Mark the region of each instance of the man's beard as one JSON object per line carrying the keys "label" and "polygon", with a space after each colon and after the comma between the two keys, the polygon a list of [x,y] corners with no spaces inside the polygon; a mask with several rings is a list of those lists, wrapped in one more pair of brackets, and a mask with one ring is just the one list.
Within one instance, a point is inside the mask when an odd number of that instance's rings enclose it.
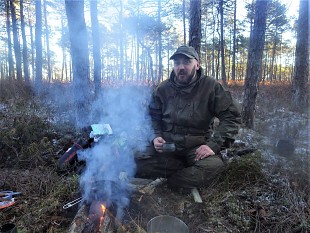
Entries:
{"label": "man's beard", "polygon": [[[190,83],[193,79],[195,77],[196,71],[195,66],[190,73],[191,74],[187,74],[187,72],[183,70],[179,72],[176,76],[176,79],[177,83],[184,85],[186,85]],[[183,75],[186,77],[181,78],[178,76]]]}

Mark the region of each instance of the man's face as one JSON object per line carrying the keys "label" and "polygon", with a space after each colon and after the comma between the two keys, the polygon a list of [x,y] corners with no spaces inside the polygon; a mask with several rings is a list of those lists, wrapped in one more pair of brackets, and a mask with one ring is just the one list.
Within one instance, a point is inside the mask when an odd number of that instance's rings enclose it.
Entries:
{"label": "man's face", "polygon": [[181,84],[186,84],[190,83],[196,72],[199,68],[199,62],[195,59],[191,59],[183,55],[178,55],[180,56],[175,57],[174,62],[174,67],[173,69],[176,76],[176,81]]}

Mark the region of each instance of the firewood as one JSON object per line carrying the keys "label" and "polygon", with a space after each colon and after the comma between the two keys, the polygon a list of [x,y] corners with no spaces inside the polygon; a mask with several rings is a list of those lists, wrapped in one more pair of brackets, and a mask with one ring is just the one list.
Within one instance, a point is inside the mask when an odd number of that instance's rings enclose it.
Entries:
{"label": "firewood", "polygon": [[87,209],[88,209],[86,205],[84,203],[79,209],[72,222],[69,229],[69,233],[82,233],[84,229],[85,228],[88,221],[88,213]]}
{"label": "firewood", "polygon": [[137,178],[132,178],[129,185],[133,191],[138,191],[144,187],[148,184],[152,182],[154,180],[149,179]]}
{"label": "firewood", "polygon": [[107,215],[109,214],[105,214],[104,218],[102,222],[99,230],[100,230],[100,233],[112,233],[113,231],[114,230],[110,228],[112,228],[111,225],[111,218]]}
{"label": "firewood", "polygon": [[151,182],[145,186],[141,189],[139,191],[140,193],[145,194],[152,194],[154,191],[156,186],[160,185],[161,184],[162,184],[168,180],[164,178],[157,178],[157,179]]}

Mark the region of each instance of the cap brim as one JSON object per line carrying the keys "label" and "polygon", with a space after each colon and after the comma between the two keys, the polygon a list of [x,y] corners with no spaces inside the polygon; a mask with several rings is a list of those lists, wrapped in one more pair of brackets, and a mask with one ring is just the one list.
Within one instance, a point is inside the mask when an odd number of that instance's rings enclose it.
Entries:
{"label": "cap brim", "polygon": [[187,53],[177,53],[173,54],[170,58],[170,60],[171,60],[178,56],[179,55],[183,55],[191,59],[196,59],[194,56],[186,54]]}

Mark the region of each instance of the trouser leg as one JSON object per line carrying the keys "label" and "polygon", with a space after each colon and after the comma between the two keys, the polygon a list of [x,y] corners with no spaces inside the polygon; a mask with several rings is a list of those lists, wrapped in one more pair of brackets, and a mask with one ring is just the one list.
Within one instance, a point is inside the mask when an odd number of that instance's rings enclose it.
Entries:
{"label": "trouser leg", "polygon": [[178,171],[179,170],[184,168],[184,164],[181,160],[177,158],[177,155],[170,154],[166,153],[158,153],[152,148],[148,148],[145,155],[149,156],[148,158],[144,159],[136,159],[136,164],[137,168],[136,177],[147,178],[157,178],[159,177],[163,178],[167,178]]}
{"label": "trouser leg", "polygon": [[183,189],[185,192],[195,187],[206,187],[212,184],[224,169],[224,164],[221,158],[216,155],[207,157],[207,158],[198,161],[194,161],[194,154],[186,158],[190,165],[178,171],[171,176],[170,176],[168,180],[168,184],[171,188],[176,189]]}
{"label": "trouser leg", "polygon": [[137,170],[136,177],[147,178],[159,178],[157,177],[167,178],[168,185],[170,188],[179,190],[182,189],[182,191],[187,192],[191,189],[195,187],[206,187],[210,185],[220,174],[224,169],[224,164],[221,158],[216,155],[207,157],[207,158],[197,161],[195,161],[195,149],[177,154],[172,154],[156,153],[156,150],[147,153],[152,156],[146,159],[142,159],[136,160]]}

